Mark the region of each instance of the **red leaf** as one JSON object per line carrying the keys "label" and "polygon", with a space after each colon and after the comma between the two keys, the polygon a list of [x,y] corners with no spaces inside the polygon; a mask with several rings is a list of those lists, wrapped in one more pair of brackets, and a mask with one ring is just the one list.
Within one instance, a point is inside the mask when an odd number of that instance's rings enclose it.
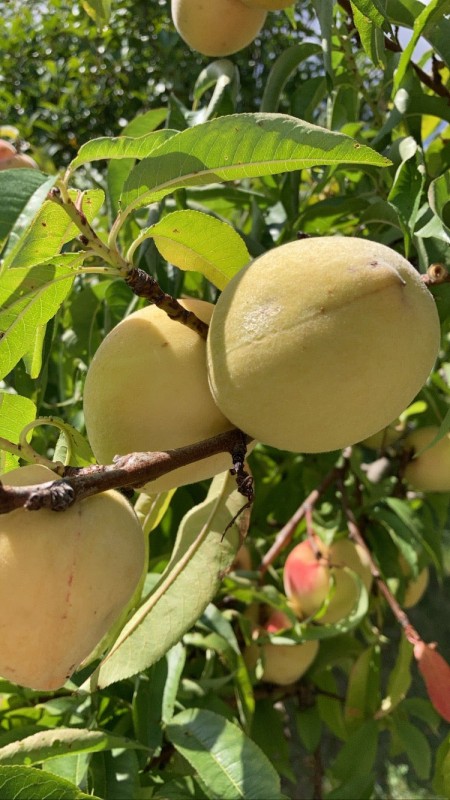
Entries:
{"label": "red leaf", "polygon": [[433,705],[440,715],[448,722],[450,722],[450,666],[440,654],[432,647],[421,641],[414,646],[414,655],[418,663],[418,666],[426,685],[428,695]]}

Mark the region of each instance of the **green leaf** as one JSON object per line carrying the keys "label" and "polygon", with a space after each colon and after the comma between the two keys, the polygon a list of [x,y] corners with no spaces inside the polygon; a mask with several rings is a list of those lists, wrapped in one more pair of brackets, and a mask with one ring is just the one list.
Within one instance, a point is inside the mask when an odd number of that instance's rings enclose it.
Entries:
{"label": "green leaf", "polygon": [[[359,34],[364,51],[374,64],[383,67],[385,63],[384,34],[381,26],[383,22],[383,18],[378,13],[373,3],[363,3],[364,6],[370,5],[376,12],[369,16],[365,13],[361,12],[359,7],[362,3],[351,3],[353,11],[353,16],[356,28]],[[372,17],[378,19],[381,17],[381,23]]]}
{"label": "green leaf", "polygon": [[181,269],[197,271],[201,273],[219,289],[223,289],[228,282],[251,258],[244,241],[231,225],[201,212],[190,210],[181,210],[172,213],[142,232],[139,239],[152,238],[162,256],[169,262]]}
{"label": "green leaf", "polygon": [[0,172],[0,243],[4,240],[22,217],[27,215],[27,210],[36,195],[40,195],[39,189],[44,190],[44,198],[57,177],[50,178],[37,170],[15,169]]}
{"label": "green leaf", "polygon": [[1,278],[0,293],[0,307],[5,296],[8,301],[8,306],[0,310],[0,332],[4,335],[0,336],[0,378],[4,378],[24,355],[33,347],[40,327],[52,318],[69,292],[74,278],[73,272],[64,267],[59,267],[49,264],[33,267],[29,270],[21,268],[10,270]]}
{"label": "green leaf", "polygon": [[163,143],[171,138],[177,131],[166,129],[151,132],[139,137],[126,136],[112,137],[102,137],[90,141],[80,147],[78,154],[69,166],[69,170],[72,174],[78,167],[86,163],[98,160],[111,159],[142,159],[148,156]]}
{"label": "green leaf", "polygon": [[389,676],[386,695],[381,704],[381,711],[383,715],[390,714],[407,695],[412,680],[410,668],[413,654],[413,648],[404,635],[402,636],[396,661],[394,666]]}
{"label": "green leaf", "polygon": [[[107,173],[107,179],[108,193],[112,215],[115,216],[118,210],[118,201],[126,179],[134,164],[134,159],[118,159],[109,161]],[[136,137],[140,137],[150,133],[157,128],[163,123],[167,116],[167,108],[156,108],[135,117],[123,130],[123,135]]]}
{"label": "green leaf", "polygon": [[29,269],[20,267],[8,270],[1,275],[0,284],[0,332],[4,335],[0,336],[0,378],[5,377],[22,357],[33,347],[39,328],[50,320],[56,313],[71,288],[75,273],[71,266],[79,264],[80,254],[67,254],[47,263],[34,266]]}
{"label": "green leaf", "polygon": [[134,507],[135,512],[140,522],[146,536],[157,527],[164,516],[169,506],[176,489],[164,492],[149,495],[144,492],[140,493]]}
{"label": "green leaf", "polygon": [[426,737],[418,728],[407,720],[399,719],[395,719],[395,731],[407,755],[410,762],[418,777],[423,780],[428,780],[431,769],[431,751],[430,746]]}
{"label": "green leaf", "polygon": [[331,765],[331,771],[333,776],[345,784],[354,777],[355,769],[355,765],[357,765],[359,775],[366,776],[372,771],[376,757],[378,745],[378,727],[376,722],[372,720],[368,720],[359,727],[348,739],[341,749],[337,757]]}
{"label": "green leaf", "polygon": [[374,777],[372,773],[367,774],[362,772],[358,769],[346,781],[326,795],[327,800],[372,800],[373,796],[374,782]]}
{"label": "green leaf", "polygon": [[383,3],[378,0],[352,0],[351,4],[354,10],[357,9],[359,13],[371,21],[379,27],[382,27],[385,22],[389,20],[389,17],[386,13]]}
{"label": "green leaf", "polygon": [[279,776],[268,759],[252,740],[247,737],[237,726],[214,712],[198,709],[188,709],[175,716],[166,728],[167,737],[183,757],[193,766],[202,782],[215,796],[227,800],[237,800],[241,798],[248,800],[277,800],[281,797]]}
{"label": "green leaf", "polygon": [[332,41],[333,29],[333,7],[334,3],[327,0],[312,0],[312,4],[317,16],[320,27],[322,52],[323,52],[323,58],[327,79],[328,88],[331,90],[333,82],[333,66],[332,57],[333,45]]}
{"label": "green leaf", "polygon": [[383,156],[345,136],[282,114],[240,114],[216,119],[178,133],[156,151],[154,155],[140,162],[131,172],[125,184],[121,199],[123,208],[129,214],[133,209],[164,197],[178,188],[280,173],[319,165],[348,163],[386,166],[391,162]]}
{"label": "green leaf", "polygon": [[58,426],[61,432],[56,445],[53,457],[53,461],[61,461],[65,466],[84,467],[97,463],[87,439],[76,429],[68,423],[60,419]]}
{"label": "green leaf", "polygon": [[[5,259],[4,268],[11,267],[29,267],[40,263],[60,253],[63,245],[79,235],[79,230],[71,220],[63,208],[48,199],[41,207],[23,236],[9,252]],[[100,189],[83,191],[82,208],[89,222],[93,220],[104,202],[104,192]],[[77,196],[77,192],[70,190],[69,194],[73,201]]]}
{"label": "green leaf", "polygon": [[169,723],[173,716],[181,679],[186,661],[186,648],[179,642],[166,653],[167,668],[167,677],[165,681],[162,700],[162,714],[161,718],[164,723]]}
{"label": "green leaf", "polygon": [[397,69],[394,75],[393,94],[399,89],[404,78],[415,48],[418,41],[421,36],[427,36],[428,32],[438,28],[441,21],[450,10],[450,0],[430,0],[414,21],[413,34],[402,54],[399,61]]}
{"label": "green leaf", "polygon": [[436,792],[436,793],[445,797],[450,796],[450,734],[441,744],[437,750],[435,775],[433,781],[433,788]]}
{"label": "green leaf", "polygon": [[31,767],[11,766],[0,766],[0,797],[9,800],[101,800],[92,794],[86,794],[67,781]]}
{"label": "green leaf", "polygon": [[276,112],[278,108],[283,90],[287,82],[299,64],[311,56],[320,52],[320,47],[312,43],[302,43],[304,44],[295,45],[284,50],[272,66],[266,82],[261,103],[261,112]]}
{"label": "green leaf", "polygon": [[379,705],[380,699],[380,656],[379,647],[371,646],[362,652],[354,664],[350,672],[345,707],[345,718],[348,729],[352,730],[359,727],[363,720],[374,715]]}
{"label": "green leaf", "polygon": [[[209,63],[200,73],[195,83],[193,91],[193,110],[190,122],[198,124],[216,116],[220,116],[234,112],[239,92],[240,84],[239,70],[231,60],[224,58]],[[211,97],[206,107],[198,109],[198,104],[205,92],[214,87]]]}
{"label": "green leaf", "polygon": [[[6,439],[13,444],[18,444],[21,431],[26,425],[34,420],[36,416],[36,408],[35,404],[31,399],[15,394],[0,392],[0,436]],[[19,466],[19,458],[2,450],[0,444],[0,474],[12,470]]]}
{"label": "green leaf", "polygon": [[409,136],[400,143],[400,154],[403,160],[396,173],[394,182],[388,196],[388,202],[396,208],[405,238],[405,254],[407,258],[420,206],[422,193],[425,181],[425,174],[422,154],[413,138]]}
{"label": "green leaf", "polygon": [[448,212],[448,204],[450,201],[450,169],[448,169],[440,176],[431,182],[428,193],[428,197],[431,208],[449,230],[450,227],[450,215]]}
{"label": "green leaf", "polygon": [[100,28],[108,24],[110,18],[111,8],[111,0],[82,0],[82,6],[87,13],[95,22],[98,28]]}
{"label": "green leaf", "polygon": [[117,736],[113,736],[108,733],[100,731],[94,731],[78,728],[67,728],[61,727],[56,729],[43,731],[18,740],[0,748],[0,764],[35,764],[40,763],[50,758],[83,752],[93,752],[118,748],[125,749],[145,749],[143,745],[125,738]]}
{"label": "green leaf", "polygon": [[224,537],[227,526],[242,506],[242,496],[236,491],[234,478],[227,472],[213,478],[206,500],[189,511],[182,520],[170,562],[154,589],[122,631],[113,647],[100,665],[93,678],[102,687],[135,674],[153,664],[167,652],[195,622],[215,595],[220,584],[222,574],[232,563],[240,541],[238,526],[242,530],[243,520],[241,516]]}
{"label": "green leaf", "polygon": [[210,800],[200,787],[199,783],[194,780],[191,776],[183,776],[168,781],[159,789],[155,793],[152,797],[162,800]]}
{"label": "green leaf", "polygon": [[43,351],[46,329],[46,324],[37,326],[34,339],[34,340],[30,349],[24,354],[23,359],[26,371],[32,379],[36,379],[39,375],[42,368]]}

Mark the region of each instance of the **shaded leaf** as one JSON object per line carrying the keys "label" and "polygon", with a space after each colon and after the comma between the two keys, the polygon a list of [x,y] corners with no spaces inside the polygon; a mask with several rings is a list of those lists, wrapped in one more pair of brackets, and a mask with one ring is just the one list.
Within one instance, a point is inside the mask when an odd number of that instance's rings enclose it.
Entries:
{"label": "shaded leaf", "polygon": [[378,726],[373,720],[369,720],[361,725],[355,732],[351,734],[341,749],[337,757],[331,765],[331,771],[334,776],[343,783],[350,781],[354,776],[356,763],[358,766],[358,774],[366,776],[372,771],[376,757],[378,745]]}
{"label": "shaded leaf", "polygon": [[431,750],[426,737],[417,727],[407,720],[399,719],[395,719],[395,731],[397,738],[404,749],[412,766],[418,777],[424,780],[429,778],[431,767]]}
{"label": "shaded leaf", "polygon": [[381,703],[381,712],[380,716],[391,712],[407,695],[411,682],[411,674],[410,667],[413,654],[413,650],[412,646],[408,641],[405,636],[402,636],[395,664],[389,676],[386,694]]}
{"label": "shaded leaf", "polygon": [[313,43],[303,43],[288,48],[277,58],[270,71],[266,81],[261,104],[261,112],[275,112],[277,111],[283,90],[287,82],[299,64],[311,56],[320,53],[320,47]]}
{"label": "shaded leaf", "polygon": [[[191,123],[198,124],[218,115],[230,114],[234,112],[240,86],[240,77],[238,69],[230,59],[222,58],[209,63],[200,73],[195,83],[193,91],[193,112],[191,112]],[[199,102],[206,91],[214,86],[211,97],[207,105],[203,108],[198,109]]]}
{"label": "shaded leaf", "polygon": [[345,721],[350,731],[359,726],[363,720],[374,715],[380,701],[380,653],[378,647],[372,646],[363,651],[355,662],[350,672],[345,705]]}

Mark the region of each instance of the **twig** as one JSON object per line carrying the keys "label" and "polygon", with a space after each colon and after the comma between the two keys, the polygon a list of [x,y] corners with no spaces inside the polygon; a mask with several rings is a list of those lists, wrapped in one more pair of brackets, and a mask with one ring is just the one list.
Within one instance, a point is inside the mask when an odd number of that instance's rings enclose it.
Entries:
{"label": "twig", "polygon": [[[119,489],[123,487],[139,487],[175,469],[219,453],[228,451],[232,454],[238,442],[242,442],[242,432],[234,429],[206,440],[185,447],[167,451],[148,453],[134,453],[116,458],[112,465],[99,465],[82,468],[67,467],[63,478],[37,485],[16,487],[6,485],[7,472],[5,476],[5,486],[0,481],[0,515],[21,507],[31,511],[46,508],[56,511],[63,511],[77,501],[110,489]],[[251,441],[250,437],[245,437],[247,443]]]}
{"label": "twig", "polygon": [[132,268],[125,277],[125,281],[135,294],[146,299],[160,308],[173,320],[180,322],[188,327],[206,340],[208,332],[208,325],[201,320],[191,311],[189,311],[174,298],[170,295],[164,292],[154,278],[140,268]]}
{"label": "twig", "polygon": [[409,618],[396,599],[390,590],[382,577],[377,565],[373,558],[372,554],[364,539],[352,510],[349,506],[345,487],[343,481],[338,478],[338,485],[341,495],[341,503],[346,519],[350,539],[359,545],[364,551],[366,555],[372,575],[376,582],[379,590],[385,598],[395,617],[402,627],[406,637],[409,642],[414,645],[422,641],[419,634],[411,624]]}
{"label": "twig", "polygon": [[313,796],[314,800],[322,800],[323,796],[323,772],[324,774],[321,750],[320,741],[313,755]]}

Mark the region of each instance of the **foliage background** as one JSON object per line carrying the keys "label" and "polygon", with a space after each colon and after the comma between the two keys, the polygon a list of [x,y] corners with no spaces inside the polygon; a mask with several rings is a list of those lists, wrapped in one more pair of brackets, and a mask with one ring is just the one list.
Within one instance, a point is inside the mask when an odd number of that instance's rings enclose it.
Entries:
{"label": "foliage background", "polygon": [[[298,231],[314,235],[333,233],[368,236],[403,251],[421,270],[437,259],[448,264],[449,206],[436,179],[449,174],[449,73],[448,4],[444,3],[422,55],[415,55],[416,63],[434,77],[434,88],[423,83],[410,63],[399,82],[400,53],[388,48],[373,24],[362,48],[348,24],[348,5],[336,6],[333,21],[326,0],[315,0],[298,10],[296,31],[285,14],[271,14],[261,35],[250,47],[230,59],[239,72],[239,90],[234,72],[230,90],[222,95],[216,115],[238,111],[279,110],[351,135],[390,157],[394,165],[386,170],[342,166],[256,179],[217,190],[181,190],[152,209],[139,212],[124,234],[130,242],[152,213],[160,218],[175,209],[200,208],[234,223],[253,255],[295,237]],[[56,0],[37,4],[18,0],[0,5],[6,37],[0,64],[0,124],[13,126],[43,170],[51,174],[69,163],[81,145],[94,137],[118,135],[138,114],[167,106],[167,126],[181,129],[193,123],[194,84],[210,60],[191,52],[172,30],[166,2],[131,0],[113,4],[110,26],[99,30],[81,6]],[[0,746],[41,730],[77,726],[136,741],[150,749],[151,757],[118,741],[57,758],[36,758],[46,772],[66,779],[84,791],[104,798],[209,796],[196,772],[164,738],[160,722],[165,702],[214,711],[226,719],[236,719],[236,696],[244,689],[229,682],[231,630],[220,631],[228,645],[208,639],[210,622],[204,617],[176,652],[186,663],[181,677],[168,656],[137,678],[119,682],[83,700],[65,690],[50,698],[2,683]],[[421,680],[414,671],[409,697],[398,709],[397,730],[381,730],[375,760],[365,768],[361,751],[350,746],[336,763],[344,747],[336,701],[313,704],[311,682],[286,697],[275,688],[257,688],[255,714],[248,733],[279,769],[287,797],[313,797],[315,779],[323,774],[328,797],[443,797],[442,784],[436,781],[435,757],[446,731],[428,702]],[[22,361],[5,379],[4,388],[32,399],[41,414],[56,414],[83,431],[82,388],[88,364],[104,334],[137,304],[121,281],[76,278],[74,290],[45,333],[42,372],[33,378]],[[251,545],[256,565],[287,518],[334,464],[337,454],[305,457],[259,447],[251,458],[258,492],[252,518]],[[450,582],[448,496],[434,497],[415,507],[417,526],[436,559],[429,592],[410,618],[426,640],[438,640],[441,652],[450,660],[450,618],[443,610]],[[168,559],[181,519],[205,497],[206,485],[179,488],[151,539],[150,573],[159,573]],[[441,362],[419,398],[425,405],[412,418],[421,424],[443,420],[448,408],[448,299],[444,291],[436,291],[444,333]],[[215,299],[218,291],[199,273],[182,273],[167,263],[149,242],[138,251],[138,264],[154,274],[166,291]],[[356,636],[325,641],[323,650],[338,666],[326,691],[346,694],[349,660],[376,638],[366,622]],[[331,45],[326,56],[319,50],[288,73],[284,92],[264,93],[275,59],[305,38],[319,46],[322,37]],[[383,629],[382,675],[385,684],[397,658],[398,629],[387,614]],[[407,42],[420,4],[405,0],[384,5],[393,26],[404,23]],[[215,602],[229,620],[230,609],[245,607],[253,597],[227,582]],[[317,508],[317,527],[326,534],[336,526],[336,499],[331,492]],[[77,173],[78,186],[106,187],[106,172],[102,161]],[[389,575],[390,545],[384,531],[376,528],[371,543]],[[51,456],[59,438],[49,429],[38,428],[32,444]],[[106,231],[110,222],[112,199],[97,217],[97,229]],[[353,466],[356,473],[375,456],[357,448]],[[281,561],[267,583],[280,589]],[[199,96],[198,109],[205,109],[213,88]],[[401,740],[401,723],[413,725],[415,732]],[[390,490],[389,478],[379,489],[380,503]],[[358,732],[364,748],[369,728]],[[376,683],[368,683],[368,692],[376,692]]]}

